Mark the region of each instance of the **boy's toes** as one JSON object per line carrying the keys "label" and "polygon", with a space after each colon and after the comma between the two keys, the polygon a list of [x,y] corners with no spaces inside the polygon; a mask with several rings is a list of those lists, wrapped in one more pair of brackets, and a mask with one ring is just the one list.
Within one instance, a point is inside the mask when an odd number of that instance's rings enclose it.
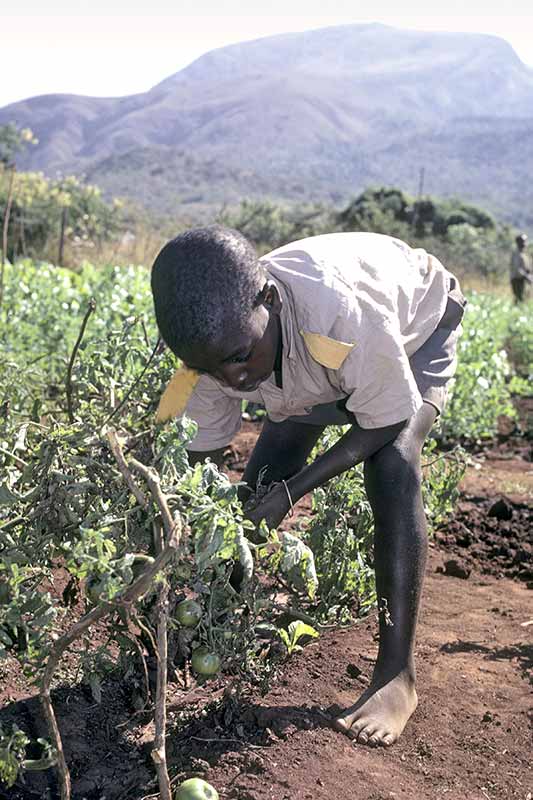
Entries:
{"label": "boy's toes", "polygon": [[333,725],[335,729],[347,735],[351,738],[356,738],[360,730],[364,727],[363,723],[354,720],[354,713],[337,716],[333,721]]}
{"label": "boy's toes", "polygon": [[357,741],[361,744],[368,744],[374,747],[379,741],[378,729],[375,725],[369,724],[368,721],[366,725],[362,725]]}
{"label": "boy's toes", "polygon": [[333,721],[333,727],[337,730],[343,733],[350,735],[351,731],[351,727],[349,723],[347,718],[343,717],[336,717]]}
{"label": "boy's toes", "polygon": [[361,727],[360,731],[357,738],[357,741],[363,744],[368,744],[370,740],[375,734],[375,727],[367,725]]}
{"label": "boy's toes", "polygon": [[377,746],[388,747],[392,745],[396,739],[394,735],[390,733],[383,730],[375,730],[369,738],[368,744],[371,746]]}

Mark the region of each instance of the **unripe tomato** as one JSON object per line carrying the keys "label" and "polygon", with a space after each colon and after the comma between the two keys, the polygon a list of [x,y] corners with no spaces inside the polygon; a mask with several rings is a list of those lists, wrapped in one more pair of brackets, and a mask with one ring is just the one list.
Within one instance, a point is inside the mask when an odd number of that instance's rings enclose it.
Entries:
{"label": "unripe tomato", "polygon": [[180,602],[176,608],[176,618],[181,625],[185,627],[195,627],[201,619],[203,611],[199,603],[193,600],[185,600]]}
{"label": "unripe tomato", "polygon": [[194,651],[191,660],[191,666],[196,673],[203,676],[211,676],[215,674],[219,671],[221,664],[220,657],[214,652],[210,652],[204,647],[200,647]]}
{"label": "unripe tomato", "polygon": [[175,800],[219,800],[219,794],[211,785],[202,779],[198,778],[192,778],[185,781],[179,786],[175,795]]}

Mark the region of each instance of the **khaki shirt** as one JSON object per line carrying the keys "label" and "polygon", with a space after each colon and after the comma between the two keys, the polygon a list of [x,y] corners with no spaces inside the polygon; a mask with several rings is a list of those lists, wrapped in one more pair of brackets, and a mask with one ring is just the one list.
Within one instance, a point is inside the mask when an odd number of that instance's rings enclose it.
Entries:
{"label": "khaki shirt", "polygon": [[[253,392],[241,392],[225,387],[209,376],[201,376],[184,412],[199,424],[198,434],[190,446],[192,450],[205,451],[226,446],[241,427],[241,399],[264,404],[270,419],[274,422],[305,414],[315,405],[348,398],[346,405],[363,428],[384,427],[407,419],[421,407],[422,400],[408,360],[424,343],[437,327],[446,307],[449,275],[438,260],[421,249],[414,250],[398,239],[371,233],[334,233],[297,241],[273,251],[261,259],[269,278],[276,283],[282,302],[280,318],[283,344],[282,367],[282,388],[277,388],[273,374]],[[337,349],[332,358],[327,354],[340,342]]]}
{"label": "khaki shirt", "polygon": [[510,267],[510,278],[512,279],[524,277],[531,273],[531,257],[524,251],[519,251],[517,247],[512,253]]}

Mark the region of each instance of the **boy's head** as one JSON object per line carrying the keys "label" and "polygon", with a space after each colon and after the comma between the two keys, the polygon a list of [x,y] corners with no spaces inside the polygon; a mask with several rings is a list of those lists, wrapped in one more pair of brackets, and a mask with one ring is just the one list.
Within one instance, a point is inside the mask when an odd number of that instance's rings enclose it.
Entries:
{"label": "boy's head", "polygon": [[222,383],[243,391],[251,391],[272,373],[279,341],[279,315],[281,303],[276,287],[269,281],[252,245],[237,231],[219,226],[189,230],[167,243],[159,253],[153,265],[151,282],[157,323],[162,337],[171,350],[193,369],[210,374]]}
{"label": "boy's head", "polygon": [[516,238],[516,243],[518,247],[518,249],[523,250],[525,247],[527,243],[527,235],[523,234],[519,234]]}

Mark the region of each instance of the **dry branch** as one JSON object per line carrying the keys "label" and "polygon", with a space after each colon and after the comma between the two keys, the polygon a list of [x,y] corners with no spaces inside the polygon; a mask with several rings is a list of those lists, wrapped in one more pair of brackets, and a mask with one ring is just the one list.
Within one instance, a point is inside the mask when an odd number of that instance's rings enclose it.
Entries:
{"label": "dry branch", "polygon": [[145,509],[148,507],[148,502],[146,497],[142,491],[137,485],[129,469],[119,442],[117,434],[114,429],[110,429],[105,432],[113,455],[128,487],[137,500],[141,507]]}
{"label": "dry branch", "polygon": [[165,497],[161,489],[159,476],[155,470],[143,464],[132,457],[129,462],[132,468],[139,472],[146,481],[154,500],[160,511],[162,522],[167,538],[175,528],[179,526],[178,538],[181,538],[181,521],[179,517],[174,519],[170,511]]}

